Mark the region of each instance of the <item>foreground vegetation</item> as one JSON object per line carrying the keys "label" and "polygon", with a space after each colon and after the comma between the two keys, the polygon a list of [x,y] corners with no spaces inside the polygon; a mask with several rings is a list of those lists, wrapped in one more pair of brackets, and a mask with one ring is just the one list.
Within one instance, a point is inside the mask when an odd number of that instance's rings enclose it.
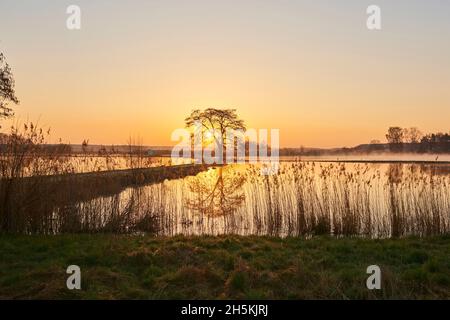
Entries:
{"label": "foreground vegetation", "polygon": [[[148,236],[106,235],[11,236],[0,236],[0,298],[74,299],[226,299],[230,298],[269,299],[370,299],[403,298],[414,299],[429,298],[448,299],[450,295],[450,235],[423,239],[414,238],[383,240],[319,237],[307,240],[298,238],[244,237],[237,236],[156,238]],[[82,273],[82,290],[69,291],[66,287],[66,267],[73,264],[79,265]],[[382,290],[367,290],[365,283],[367,278],[366,267],[373,264],[380,265],[382,272]]]}

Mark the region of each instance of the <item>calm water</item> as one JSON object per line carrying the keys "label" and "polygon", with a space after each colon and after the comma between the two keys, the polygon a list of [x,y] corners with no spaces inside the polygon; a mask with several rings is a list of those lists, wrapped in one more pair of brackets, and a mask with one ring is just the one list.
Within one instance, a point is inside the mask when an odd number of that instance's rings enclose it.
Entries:
{"label": "calm water", "polygon": [[35,159],[28,166],[24,168],[24,176],[32,176],[37,174],[44,175],[49,175],[73,173],[80,173],[104,171],[120,170],[134,168],[146,168],[172,165],[171,157],[158,157],[119,155],[108,155],[104,156],[94,155],[68,155],[66,156],[60,156],[53,158],[48,157]]}
{"label": "calm water", "polygon": [[179,234],[192,235],[211,234],[270,235],[287,236],[323,234],[346,235],[358,235],[370,237],[388,237],[414,234],[423,236],[450,232],[450,165],[382,164],[359,164],[347,163],[281,162],[278,175],[267,176],[261,175],[259,165],[230,165],[219,168],[212,168],[195,176],[137,188],[129,188],[117,195],[100,198],[55,209],[52,213],[51,232],[150,232],[160,235],[174,235]]}

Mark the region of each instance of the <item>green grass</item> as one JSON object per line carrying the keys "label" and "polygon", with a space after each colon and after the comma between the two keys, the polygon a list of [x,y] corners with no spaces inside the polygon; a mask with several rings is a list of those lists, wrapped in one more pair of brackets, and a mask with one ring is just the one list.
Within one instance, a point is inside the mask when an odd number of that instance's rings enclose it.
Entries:
{"label": "green grass", "polygon": [[[15,236],[0,236],[0,298],[35,299],[259,299],[444,299],[450,298],[450,236],[420,239],[414,238],[383,240],[320,237],[307,240],[298,238],[244,237],[237,236],[156,238],[148,236],[102,235]],[[66,287],[66,267],[72,264],[80,266],[82,274],[82,290],[69,291]],[[382,271],[382,290],[367,290],[365,283],[367,278],[366,267],[373,264],[379,265]]]}

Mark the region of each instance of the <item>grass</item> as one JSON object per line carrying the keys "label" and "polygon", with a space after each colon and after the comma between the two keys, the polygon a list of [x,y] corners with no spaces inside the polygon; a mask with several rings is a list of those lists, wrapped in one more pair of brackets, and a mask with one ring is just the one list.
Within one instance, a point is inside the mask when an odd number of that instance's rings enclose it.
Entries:
{"label": "grass", "polygon": [[[48,236],[0,235],[0,298],[8,299],[258,299],[450,299],[450,236],[441,236],[421,239],[413,238],[378,240],[346,238],[317,237],[309,240],[294,238],[219,236],[157,238],[148,236],[114,235],[68,235]],[[66,267],[72,264],[80,265],[82,275],[82,290],[66,290]],[[382,290],[367,290],[365,283],[367,278],[366,267],[373,264],[379,265],[382,271]]]}

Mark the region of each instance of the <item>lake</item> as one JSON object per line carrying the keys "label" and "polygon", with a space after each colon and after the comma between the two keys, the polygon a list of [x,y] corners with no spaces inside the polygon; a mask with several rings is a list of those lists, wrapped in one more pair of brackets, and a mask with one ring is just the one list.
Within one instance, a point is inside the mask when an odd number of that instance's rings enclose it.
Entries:
{"label": "lake", "polygon": [[40,232],[51,233],[84,232],[150,233],[163,236],[184,235],[213,235],[224,234],[290,236],[310,236],[318,234],[328,234],[338,236],[348,235],[381,238],[411,235],[425,236],[450,232],[450,164],[354,163],[295,161],[282,161],[278,175],[261,175],[259,165],[243,164],[212,168],[193,176],[172,180],[167,180],[162,183],[128,188],[112,196],[103,197],[54,208],[46,214],[45,228],[39,228]]}

